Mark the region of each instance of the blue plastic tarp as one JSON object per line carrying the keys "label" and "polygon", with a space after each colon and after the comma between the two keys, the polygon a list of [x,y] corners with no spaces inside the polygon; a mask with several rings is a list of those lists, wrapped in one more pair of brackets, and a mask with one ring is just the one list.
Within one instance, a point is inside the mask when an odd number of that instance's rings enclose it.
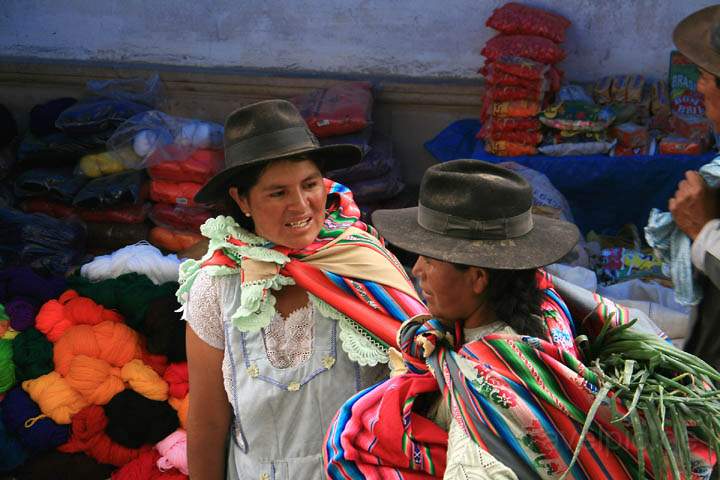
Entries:
{"label": "blue plastic tarp", "polygon": [[615,233],[623,224],[632,223],[641,229],[646,225],[651,208],[667,209],[668,199],[672,196],[687,170],[696,170],[717,156],[717,152],[710,152],[700,155],[655,155],[611,157],[607,155],[572,156],[556,157],[542,155],[511,157],[499,157],[485,152],[483,142],[474,138],[481,125],[478,120],[461,120],[453,123],[424,145],[439,162],[462,158],[478,159],[495,163],[513,161],[543,173],[566,198],[570,205],[575,221],[583,233],[593,230],[599,233]]}

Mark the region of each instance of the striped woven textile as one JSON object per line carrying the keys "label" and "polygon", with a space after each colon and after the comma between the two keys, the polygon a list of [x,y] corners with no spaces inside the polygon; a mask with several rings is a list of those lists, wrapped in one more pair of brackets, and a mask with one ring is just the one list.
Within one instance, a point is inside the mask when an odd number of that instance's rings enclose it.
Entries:
{"label": "striped woven textile", "polygon": [[[263,247],[281,252],[291,259],[279,269],[279,274],[292,277],[295,282],[345,315],[355,322],[364,336],[370,339],[381,349],[396,344],[396,334],[402,322],[417,315],[427,313],[403,267],[387,249],[374,228],[360,221],[360,212],[349,189],[339,183],[324,179],[329,201],[324,226],[313,243],[301,250],[293,250],[267,242]],[[209,259],[202,263],[203,267],[217,265],[242,269],[242,253],[218,250]],[[228,242],[242,250],[247,244],[235,238],[229,238]]]}
{"label": "striped woven textile", "polygon": [[[437,320],[410,320],[403,325],[399,335],[402,349],[414,372],[397,377],[358,394],[340,409],[327,434],[324,455],[328,477],[334,479],[410,478],[415,479],[442,478],[445,453],[439,445],[446,437],[416,413],[408,414],[402,407],[416,402],[418,378],[435,380],[444,401],[448,402],[453,418],[480,447],[490,452],[488,435],[501,439],[522,465],[541,479],[559,479],[568,469],[587,414],[598,391],[596,375],[579,360],[576,348],[567,348],[568,334],[572,343],[574,328],[568,308],[553,288],[546,274],[539,281],[545,292],[545,301],[542,307],[548,334],[546,340],[519,335],[493,334],[463,345],[458,331],[450,332]],[[613,408],[622,413],[626,411],[621,403],[610,398],[599,410],[576,463],[565,478],[572,479],[612,480],[637,478],[637,450],[622,425],[610,423]],[[598,305],[582,326],[591,334],[608,319],[617,323],[627,320],[627,310],[598,296]],[[704,443],[691,437],[690,442],[696,478],[709,471],[715,460]],[[434,345],[432,355],[423,361],[422,349],[414,340],[422,336]],[[385,405],[395,392],[407,392],[407,397],[398,399],[393,409]],[[368,421],[376,417],[382,421],[383,429]],[[400,428],[401,432],[389,432],[389,428]],[[650,471],[645,471],[646,478],[653,478]],[[452,344],[463,346],[456,350]]]}

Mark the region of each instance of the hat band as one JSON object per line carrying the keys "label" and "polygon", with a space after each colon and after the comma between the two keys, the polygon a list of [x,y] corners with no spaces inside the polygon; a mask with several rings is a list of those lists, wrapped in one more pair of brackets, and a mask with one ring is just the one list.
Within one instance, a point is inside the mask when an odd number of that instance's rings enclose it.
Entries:
{"label": "hat band", "polygon": [[266,157],[281,156],[297,150],[314,148],[319,145],[311,139],[306,127],[299,126],[271,132],[249,138],[226,147],[226,158],[239,157],[250,159],[256,158],[260,156]]}
{"label": "hat band", "polygon": [[418,208],[418,224],[427,230],[453,237],[469,239],[506,239],[518,237],[526,234],[532,230],[534,224],[531,209],[516,216],[487,220],[469,219],[448,214],[431,209],[420,204]]}

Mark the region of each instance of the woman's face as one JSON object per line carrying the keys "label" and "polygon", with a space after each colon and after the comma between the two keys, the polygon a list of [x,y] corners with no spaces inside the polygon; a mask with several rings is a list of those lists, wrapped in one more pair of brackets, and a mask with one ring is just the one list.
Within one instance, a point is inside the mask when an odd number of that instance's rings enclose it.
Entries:
{"label": "woman's face", "polygon": [[314,162],[310,160],[291,161],[286,159],[271,162],[261,175],[258,181],[245,196],[240,196],[236,188],[230,188],[230,194],[244,213],[250,213],[255,226],[255,233],[276,244],[294,249],[304,248],[314,241],[323,226],[325,215],[326,191],[323,184],[322,174]]}
{"label": "woman's face", "polygon": [[476,311],[481,304],[480,295],[485,288],[487,276],[483,270],[475,267],[460,270],[451,263],[427,257],[420,256],[414,266],[412,272],[418,280],[429,311],[435,317],[448,322],[465,321]]}
{"label": "woman's face", "polygon": [[715,80],[715,76],[708,72],[701,69],[701,73],[697,85],[697,89],[699,93],[703,94],[706,113],[706,117],[712,121],[716,132],[720,132],[720,88],[718,88]]}

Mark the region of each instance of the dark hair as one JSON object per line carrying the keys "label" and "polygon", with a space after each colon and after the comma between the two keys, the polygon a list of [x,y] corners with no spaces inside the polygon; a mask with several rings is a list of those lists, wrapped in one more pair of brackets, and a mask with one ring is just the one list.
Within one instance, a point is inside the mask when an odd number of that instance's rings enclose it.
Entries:
{"label": "dark hair", "polygon": [[[546,339],[547,334],[542,315],[541,305],[544,293],[537,287],[537,269],[517,270],[485,269],[488,274],[488,286],[484,294],[498,320],[503,321],[515,330],[519,335],[527,335]],[[459,270],[466,270],[470,267],[466,265],[454,264]]]}
{"label": "dark hair", "polygon": [[[251,188],[255,186],[266,169],[274,162],[283,160],[284,161],[301,162],[299,161],[309,160],[313,162],[324,175],[323,165],[322,162],[316,159],[305,156],[297,156],[277,160],[273,160],[252,165],[245,168],[227,181],[228,187],[236,187],[240,196],[246,196]],[[254,223],[251,217],[246,216],[232,197],[226,192],[223,199],[218,206],[221,210],[222,214],[232,216],[241,227],[251,232],[254,232]]]}

